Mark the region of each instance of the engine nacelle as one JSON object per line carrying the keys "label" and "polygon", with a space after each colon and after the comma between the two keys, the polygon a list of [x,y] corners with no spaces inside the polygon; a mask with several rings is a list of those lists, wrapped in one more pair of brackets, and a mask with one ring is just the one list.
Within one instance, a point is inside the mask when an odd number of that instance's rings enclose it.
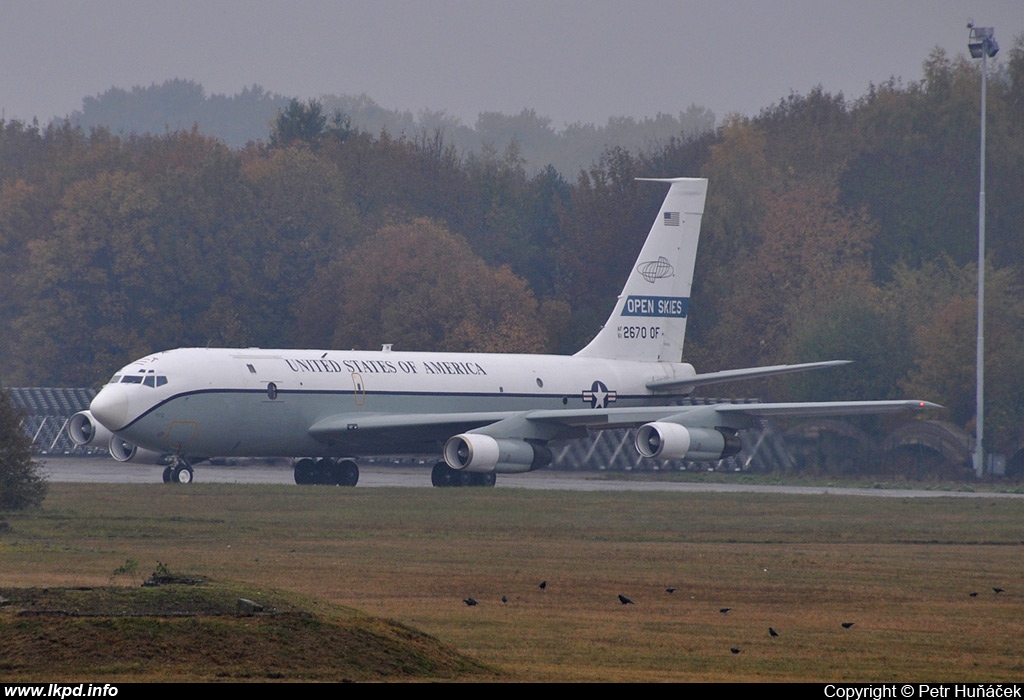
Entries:
{"label": "engine nacelle", "polygon": [[67,426],[67,432],[72,442],[77,446],[99,446],[107,444],[114,435],[98,422],[92,415],[90,411],[86,410],[74,414],[70,419]]}
{"label": "engine nacelle", "polygon": [[127,462],[147,464],[165,464],[167,460],[164,454],[162,453],[142,448],[115,435],[110,438],[109,449],[112,458],[119,462]]}
{"label": "engine nacelle", "polygon": [[637,431],[635,438],[635,447],[642,456],[666,460],[681,459],[696,461],[715,461],[737,454],[741,449],[741,442],[736,434],[723,428],[710,428],[688,427],[674,423],[662,422],[653,422],[641,426]]}
{"label": "engine nacelle", "polygon": [[443,453],[445,461],[452,469],[483,473],[522,473],[542,468],[551,462],[552,456],[547,448],[520,440],[504,439],[497,439],[481,434],[467,433],[454,436],[446,442]]}

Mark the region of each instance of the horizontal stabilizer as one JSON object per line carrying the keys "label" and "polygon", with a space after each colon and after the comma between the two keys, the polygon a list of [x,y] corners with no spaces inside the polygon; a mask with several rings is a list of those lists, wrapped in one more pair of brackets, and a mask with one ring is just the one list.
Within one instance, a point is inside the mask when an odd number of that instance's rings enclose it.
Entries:
{"label": "horizontal stabilizer", "polygon": [[718,383],[758,378],[824,368],[839,366],[852,363],[846,360],[816,362],[736,369],[695,375],[694,377],[656,380],[646,383],[647,388],[653,391],[676,392],[688,393],[696,387]]}

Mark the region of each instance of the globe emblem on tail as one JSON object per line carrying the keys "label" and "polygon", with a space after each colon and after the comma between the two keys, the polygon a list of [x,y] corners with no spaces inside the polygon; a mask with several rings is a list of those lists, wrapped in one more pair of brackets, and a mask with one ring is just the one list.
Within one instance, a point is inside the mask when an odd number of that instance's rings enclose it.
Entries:
{"label": "globe emblem on tail", "polygon": [[643,278],[648,282],[653,283],[658,279],[670,277],[674,275],[674,269],[670,262],[665,257],[661,256],[655,261],[651,261],[641,262],[636,269]]}

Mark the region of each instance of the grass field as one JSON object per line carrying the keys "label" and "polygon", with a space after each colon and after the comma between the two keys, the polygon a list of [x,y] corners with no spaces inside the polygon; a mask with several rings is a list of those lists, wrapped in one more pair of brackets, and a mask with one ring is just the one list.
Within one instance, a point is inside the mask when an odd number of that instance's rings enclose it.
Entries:
{"label": "grass field", "polygon": [[[753,494],[599,493],[505,489],[355,489],[203,484],[189,486],[57,484],[40,511],[5,516],[10,529],[0,533],[0,586],[136,585],[133,575],[113,573],[133,559],[146,574],[160,561],[174,571],[294,592],[384,618],[421,630],[498,672],[495,678],[518,681],[1020,681],[1024,670],[1024,498],[887,498]],[[469,596],[480,602],[472,608],[461,602]],[[620,593],[636,603],[622,606]]]}

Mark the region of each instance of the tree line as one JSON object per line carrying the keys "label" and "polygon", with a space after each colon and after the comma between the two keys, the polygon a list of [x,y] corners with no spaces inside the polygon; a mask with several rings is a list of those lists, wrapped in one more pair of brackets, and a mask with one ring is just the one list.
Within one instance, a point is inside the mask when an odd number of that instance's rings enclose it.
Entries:
{"label": "tree line", "polygon": [[[974,417],[974,345],[980,68],[936,50],[926,61],[924,79],[907,85],[891,79],[852,101],[819,89],[791,95],[750,118],[731,116],[717,130],[682,134],[646,149],[611,148],[571,178],[554,167],[528,169],[518,145],[467,153],[448,142],[442,129],[409,137],[367,132],[317,100],[284,106],[265,138],[236,148],[197,129],[124,136],[101,127],[0,121],[0,312],[8,332],[0,335],[3,384],[96,385],[127,361],[157,350],[189,345],[360,348],[526,352],[574,352],[603,324],[665,193],[636,177],[706,176],[710,182],[684,358],[702,370],[838,358],[857,362],[839,370],[726,388],[736,395],[795,400],[921,397],[947,406],[940,416],[971,430]],[[989,449],[1016,450],[1024,417],[1024,369],[1018,358],[1024,333],[1024,41],[1019,39],[992,74],[988,92],[988,271],[986,328]]]}
{"label": "tree line", "polygon": [[[589,165],[610,143],[634,151],[681,135],[694,136],[714,129],[715,117],[711,111],[694,104],[676,114],[661,113],[640,119],[624,116],[609,118],[604,125],[578,122],[559,126],[530,108],[515,114],[482,112],[471,126],[443,111],[422,110],[416,113],[384,108],[367,95],[326,95],[317,100],[326,115],[340,112],[360,131],[418,138],[438,133],[462,155],[503,149],[514,140],[529,172],[535,172],[550,164],[562,173],[572,173]],[[266,140],[268,127],[282,111],[289,109],[292,99],[254,85],[232,95],[208,94],[201,84],[188,80],[174,79],[147,86],[135,86],[129,90],[113,87],[103,93],[83,99],[83,107],[68,116],[69,123],[84,129],[103,128],[121,136],[136,133],[159,134],[198,126],[201,133],[218,138],[234,149],[255,141]]]}

